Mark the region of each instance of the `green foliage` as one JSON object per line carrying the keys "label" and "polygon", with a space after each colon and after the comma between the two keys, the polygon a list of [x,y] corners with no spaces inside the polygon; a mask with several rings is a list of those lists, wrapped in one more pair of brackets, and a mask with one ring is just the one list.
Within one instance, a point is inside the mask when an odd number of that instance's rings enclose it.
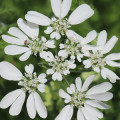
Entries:
{"label": "green foliage", "polygon": [[[31,63],[35,65],[35,70],[38,74],[47,70],[45,68],[46,66],[42,64],[37,65],[39,64],[36,63],[43,63],[43,61],[39,59],[39,57],[32,56],[30,59],[25,62],[20,62],[19,60],[19,56],[13,56],[5,55],[4,50],[5,46],[7,46],[7,42],[6,44],[1,38],[2,33],[3,34],[7,34],[9,27],[13,26],[17,26],[17,19],[20,18],[24,18],[24,15],[30,10],[34,10],[42,13],[50,17],[54,15],[53,14],[50,3],[50,0],[0,0],[0,61],[8,61],[15,65],[17,67],[24,73],[24,67],[25,65]],[[95,30],[99,33],[100,31],[105,29],[108,33],[108,38],[112,37],[113,35],[117,35],[117,37],[120,37],[120,24],[119,20],[120,16],[119,9],[120,11],[120,0],[73,0],[73,2],[70,13],[81,4],[86,3],[88,4],[94,9],[95,13],[91,18],[79,25],[73,26],[72,29],[73,29],[78,33],[83,36],[87,36],[85,35],[90,31],[94,29]],[[64,105],[64,103],[62,99],[58,97],[58,90],[61,88],[65,89],[65,84],[63,81],[62,83],[55,81],[57,82],[51,82],[49,81],[46,87],[46,91],[44,95],[42,93],[41,95],[43,99],[44,100],[48,110],[48,118],[45,120],[54,120],[54,119],[60,111]],[[101,120],[120,120],[120,81],[117,81],[113,86],[112,93],[113,91],[114,96],[113,100],[112,100],[108,103],[111,105],[111,109],[104,111],[103,111],[105,117]],[[1,110],[0,108],[0,120],[30,120],[26,111],[26,107],[24,103],[24,108],[23,108],[21,113],[19,116],[15,117],[10,116],[9,113],[8,109],[6,110]],[[4,95],[13,90],[17,88],[18,88],[17,83],[17,82],[6,81],[1,78],[0,79],[0,99],[2,99]],[[72,72],[70,76],[65,77],[69,80],[69,83],[74,83],[75,77],[80,76],[85,80],[86,77],[95,73],[91,72],[82,72],[84,71],[79,69],[76,72]],[[98,74],[94,82],[94,84],[100,83],[106,81],[104,80],[103,80],[99,74]],[[120,40],[119,40],[114,48],[111,52],[120,52],[120,48],[119,46]],[[120,76],[120,69],[112,68],[113,71],[119,76]],[[43,34],[43,30],[46,28],[40,26],[40,36],[44,35]],[[42,119],[38,116],[34,119],[37,120]],[[72,118],[72,120],[76,120],[75,116],[76,116],[76,112],[74,118]],[[51,76],[48,76],[49,80]]]}

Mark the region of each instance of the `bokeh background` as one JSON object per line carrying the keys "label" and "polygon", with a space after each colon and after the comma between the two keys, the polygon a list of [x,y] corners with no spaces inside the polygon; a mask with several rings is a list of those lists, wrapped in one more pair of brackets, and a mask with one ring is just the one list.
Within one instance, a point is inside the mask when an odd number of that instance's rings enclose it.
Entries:
{"label": "bokeh background", "polygon": [[[19,56],[13,56],[5,55],[4,50],[5,46],[7,46],[7,43],[2,40],[1,35],[4,34],[8,34],[7,32],[9,28],[13,26],[17,26],[17,19],[19,18],[23,18],[24,20],[24,15],[30,10],[34,10],[42,13],[50,17],[54,16],[51,8],[50,1],[51,0],[0,0],[0,61],[8,61],[15,65],[17,67],[24,73],[24,66],[27,64],[31,63],[35,65],[35,70],[38,74],[46,71],[46,70],[45,66],[37,63],[41,63],[41,60],[37,57],[34,56],[30,57],[30,59],[25,62],[20,62],[19,60]],[[72,29],[77,32],[84,37],[89,32],[92,30],[96,30],[98,33],[103,30],[106,30],[108,34],[108,39],[109,39],[114,35],[115,35],[119,38],[120,38],[120,4],[120,0],[73,0],[72,6],[69,14],[82,3],[86,3],[88,4],[94,9],[95,13],[91,18],[79,25],[73,26]],[[45,104],[46,104],[48,111],[48,118],[45,120],[54,120],[54,119],[62,108],[64,107],[64,103],[62,99],[60,98],[59,97],[58,92],[59,88],[61,88],[65,89],[66,85],[64,82],[58,82],[48,81],[45,94],[40,94],[43,99]],[[110,101],[107,103],[112,106],[109,110],[103,111],[105,117],[101,120],[120,120],[120,81],[117,81],[113,86],[112,90],[110,91],[114,93],[114,98]],[[5,109],[5,110],[0,109],[0,120],[30,120],[27,113],[26,109],[26,105],[24,104],[22,111],[19,116],[15,117],[10,116],[9,113],[9,109]],[[17,82],[13,82],[4,80],[5,79],[0,78],[0,100],[9,92],[14,90],[18,88]],[[87,72],[83,70],[77,70],[76,72],[72,72],[70,76],[65,77],[68,79],[69,83],[73,83],[74,81],[76,76],[81,76],[83,80],[84,81],[86,77],[90,75],[90,74],[94,74],[94,72]],[[104,81],[98,73],[97,76],[95,80],[92,85],[94,85],[105,81],[105,79]],[[114,48],[111,52],[120,52],[120,39],[119,39],[117,43]],[[117,74],[120,78],[120,69],[118,68],[110,68]],[[45,34],[42,31],[46,28],[40,26],[40,36]],[[73,119],[71,120],[76,120],[76,110],[75,110]],[[43,120],[37,115],[35,119],[36,120]],[[49,80],[50,76],[48,76]]]}

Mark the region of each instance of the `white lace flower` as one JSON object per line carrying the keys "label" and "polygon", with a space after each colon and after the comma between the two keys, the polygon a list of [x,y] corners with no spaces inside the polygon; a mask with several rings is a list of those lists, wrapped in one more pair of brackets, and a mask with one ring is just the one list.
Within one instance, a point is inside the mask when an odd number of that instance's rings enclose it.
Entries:
{"label": "white lace flower", "polygon": [[71,26],[72,25],[80,24],[81,23],[90,17],[94,14],[94,12],[89,5],[85,4],[80,5],[77,9],[74,10],[68,19],[64,17],[68,16],[67,15],[69,11],[71,6],[72,0],[51,0],[51,4],[53,12],[56,17],[54,17],[51,19],[44,15],[40,13],[34,11],[30,11],[26,14],[25,18],[27,18],[25,19],[33,23],[44,26],[48,26],[46,31],[45,29],[45,33],[47,34],[51,34],[50,37],[53,38],[60,39],[61,37],[61,35],[65,35],[68,30]]}
{"label": "white lace flower", "polygon": [[107,101],[113,98],[113,94],[109,92],[106,91],[108,91],[112,88],[112,84],[108,82],[105,82],[100,84],[93,87],[88,90],[88,88],[92,82],[95,76],[93,75],[89,77],[88,77],[85,81],[83,85],[82,86],[82,82],[80,78],[81,77],[76,78],[75,83],[77,84],[71,84],[70,87],[67,88],[67,94],[64,90],[60,89],[59,93],[60,97],[64,98],[65,99],[65,103],[69,104],[65,106],[60,113],[56,118],[55,120],[71,120],[73,113],[74,108],[76,107],[78,109],[77,116],[77,120],[98,120],[99,118],[103,118],[103,113],[102,113],[98,110],[95,108],[104,109],[108,109],[111,107],[101,101]]}
{"label": "white lace flower", "polygon": [[76,33],[70,30],[69,31],[67,34],[67,35],[69,39],[66,40],[65,44],[60,43],[62,44],[60,44],[60,49],[63,49],[61,50],[60,50],[58,54],[60,54],[58,55],[66,58],[70,55],[71,59],[75,60],[73,59],[77,58],[78,61],[81,62],[81,57],[82,59],[84,55],[89,54],[89,51],[87,50],[91,50],[95,48],[87,44],[89,43],[95,39],[97,35],[97,32],[93,30],[94,31],[89,32],[85,38],[84,36],[84,38],[79,35]]}
{"label": "white lace flower", "polygon": [[55,58],[51,52],[43,52],[42,54],[41,52],[41,57],[47,61],[48,63],[49,61],[48,65],[52,67],[53,68],[51,68],[47,70],[47,74],[53,74],[52,77],[53,80],[56,80],[61,81],[62,79],[62,75],[65,75],[70,74],[70,69],[72,69],[76,68],[76,64],[74,64],[74,61],[67,60],[64,58],[59,56],[55,56]]}
{"label": "white lace flower", "polygon": [[43,51],[48,49],[49,48],[55,48],[54,42],[53,40],[49,40],[47,41],[45,37],[41,37],[41,39],[38,38],[39,32],[39,26],[35,24],[29,22],[27,23],[23,20],[20,18],[17,22],[20,29],[16,28],[18,27],[13,27],[9,29],[8,33],[13,36],[6,35],[2,35],[2,39],[7,42],[11,44],[14,44],[12,45],[8,45],[5,49],[5,53],[9,55],[16,55],[23,54],[20,58],[21,61],[23,61],[27,60],[30,56],[32,54],[36,55],[41,53]]}
{"label": "white lace flower", "polygon": [[3,109],[10,107],[9,113],[11,114],[9,115],[15,116],[19,114],[20,114],[23,105],[25,100],[26,94],[26,92],[29,92],[29,96],[27,100],[27,104],[26,104],[28,115],[29,113],[30,118],[34,119],[36,115],[36,111],[42,119],[47,117],[47,111],[45,106],[41,98],[37,92],[36,93],[37,88],[40,92],[44,92],[45,90],[45,84],[43,84],[47,81],[46,76],[47,75],[43,73],[41,74],[37,77],[35,72],[33,72],[34,68],[34,67],[31,63],[29,66],[25,66],[25,72],[26,70],[25,76],[23,75],[22,74],[16,67],[9,63],[4,61],[0,63],[0,73],[1,77],[7,80],[16,81],[18,81],[18,85],[22,87],[21,89],[18,89],[11,92],[6,95],[0,102],[0,108],[4,108]]}
{"label": "white lace flower", "polygon": [[114,36],[106,43],[107,38],[107,34],[106,31],[102,31],[102,33],[101,31],[98,37],[98,40],[97,45],[100,46],[99,49],[92,50],[92,51],[93,52],[88,55],[89,59],[83,61],[83,63],[85,66],[85,68],[89,68],[91,67],[95,70],[93,71],[100,72],[101,72],[102,77],[105,79],[109,78],[108,79],[113,83],[116,82],[116,79],[120,79],[116,74],[107,68],[106,69],[106,65],[108,65],[114,67],[120,67],[120,63],[113,61],[116,60],[120,60],[120,53],[114,53],[110,54],[105,57],[104,55],[111,51],[118,39],[116,36]]}

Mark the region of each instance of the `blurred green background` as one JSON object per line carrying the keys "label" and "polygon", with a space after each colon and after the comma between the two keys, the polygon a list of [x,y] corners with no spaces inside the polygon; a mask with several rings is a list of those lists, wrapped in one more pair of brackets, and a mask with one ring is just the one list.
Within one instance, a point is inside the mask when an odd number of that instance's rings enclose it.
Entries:
{"label": "blurred green background", "polygon": [[[5,46],[7,46],[7,43],[2,40],[1,37],[2,34],[7,34],[8,29],[12,26],[17,26],[16,22],[18,18],[23,18],[24,20],[24,15],[30,10],[34,10],[42,13],[50,17],[54,16],[51,8],[50,1],[51,0],[0,0],[0,61],[8,61],[12,63],[17,67],[24,73],[24,66],[27,64],[31,63],[35,65],[35,70],[38,74],[47,71],[45,67],[37,64],[42,61],[37,57],[34,56],[30,57],[30,59],[25,62],[20,62],[19,60],[19,56],[13,56],[5,55],[4,50]],[[107,30],[108,34],[108,39],[109,39],[114,35],[116,35],[119,39],[120,37],[120,0],[73,0],[72,9],[71,7],[70,13],[81,4],[83,3],[87,3],[88,4],[94,9],[95,13],[91,18],[79,25],[71,27],[73,29],[81,35],[84,36],[90,31],[94,29],[95,30],[99,33],[102,30]],[[61,88],[65,89],[66,86],[64,82],[55,82],[51,81],[53,82],[48,82],[46,89],[46,93],[41,95],[47,107],[48,111],[48,118],[45,120],[54,120],[54,119],[62,108],[63,108],[64,104],[63,100],[58,96],[58,92],[59,88]],[[104,116],[105,117],[101,120],[120,120],[120,81],[118,81],[114,84],[113,85],[113,89],[110,91],[114,93],[114,97],[110,102],[109,100],[108,104],[111,105],[111,109],[104,111],[103,110]],[[0,120],[30,120],[27,113],[25,103],[21,113],[17,117],[13,117],[9,115],[9,109],[4,110],[0,109]],[[4,80],[0,77],[0,100],[9,92],[14,90],[18,88],[17,82],[13,82]],[[91,74],[94,74],[94,72],[85,72],[81,70],[76,73],[71,73],[71,75],[67,76],[69,83],[74,83],[76,76],[81,76],[85,81],[85,78]],[[99,74],[98,74],[96,78],[96,79],[92,85],[100,83],[106,81],[101,78]],[[118,40],[118,41],[114,48],[111,52],[120,52],[120,40]],[[117,74],[120,78],[120,70],[117,68],[110,68]],[[44,35],[42,31],[46,28],[40,26],[40,35]],[[74,116],[71,120],[76,120],[76,112],[74,112]],[[43,120],[37,115],[35,119],[36,120]],[[49,80],[50,76],[48,76]]]}

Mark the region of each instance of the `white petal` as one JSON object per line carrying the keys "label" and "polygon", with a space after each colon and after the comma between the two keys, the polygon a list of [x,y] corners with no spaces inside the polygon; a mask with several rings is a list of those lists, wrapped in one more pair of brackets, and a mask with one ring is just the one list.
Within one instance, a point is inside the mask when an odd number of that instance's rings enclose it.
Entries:
{"label": "white petal", "polygon": [[30,37],[33,38],[38,37],[39,33],[39,26],[35,24],[28,22],[27,24],[23,19],[19,18],[17,22],[20,29],[26,34]]}
{"label": "white petal", "polygon": [[87,120],[98,120],[98,118],[93,115],[87,110],[86,111],[86,107],[85,109],[83,106],[82,111],[86,119]]}
{"label": "white petal", "polygon": [[53,32],[52,34],[51,32],[50,38],[52,39],[56,38],[54,39],[58,40],[62,37],[61,36],[58,32]]}
{"label": "white petal", "polygon": [[16,89],[18,90],[15,90],[7,94],[0,102],[0,108],[6,109],[7,108],[12,104],[13,104],[13,103],[22,92],[22,90],[20,89]]}
{"label": "white petal", "polygon": [[84,44],[86,44],[94,40],[97,36],[97,32],[94,30],[90,32],[89,32],[85,38],[84,41],[85,39]]}
{"label": "white petal", "polygon": [[81,62],[81,58],[83,58],[83,54],[77,54],[77,59],[80,63]]}
{"label": "white petal", "polygon": [[107,101],[113,98],[113,94],[109,92],[107,92],[103,93],[95,94],[87,96],[87,98],[93,99],[101,101]]}
{"label": "white petal", "polygon": [[85,118],[80,108],[79,107],[77,114],[77,120],[85,120]]}
{"label": "white petal", "polygon": [[60,0],[51,0],[51,3],[52,9],[56,17],[60,18],[61,14],[61,5],[62,1]]}
{"label": "white petal", "polygon": [[59,96],[66,99],[71,99],[71,96],[64,91],[65,90],[60,89],[59,92]]}
{"label": "white petal", "polygon": [[9,46],[5,47],[5,53],[9,55],[17,55],[21,54],[30,50],[28,47],[25,47],[13,45],[7,45]]}
{"label": "white petal", "polygon": [[0,71],[1,77],[2,77],[7,80],[9,80],[18,81],[22,79],[23,75],[22,74],[15,66],[8,62],[4,61],[0,63],[0,69],[1,67]]}
{"label": "white petal", "polygon": [[70,105],[66,105],[68,106],[65,106],[59,114],[55,119],[56,120],[71,120],[73,113],[73,107],[70,106]]}
{"label": "white petal", "polygon": [[89,105],[85,104],[85,109],[90,112],[90,113],[98,118],[103,118],[103,113],[102,113],[98,110],[96,108],[92,107]]}
{"label": "white petal", "polygon": [[26,105],[28,114],[31,119],[34,119],[36,115],[35,101],[34,98],[33,93],[31,93],[28,98],[27,101]]}
{"label": "white petal", "polygon": [[71,40],[76,40],[74,41],[81,42],[83,39],[84,38],[75,32],[71,30],[68,30],[66,33],[67,37]]}
{"label": "white petal", "polygon": [[113,36],[106,44],[104,47],[103,51],[101,52],[104,54],[105,54],[111,51],[112,49],[115,45],[118,40],[119,39],[115,36]]}
{"label": "white petal", "polygon": [[57,74],[59,73],[55,72],[52,76],[52,78],[54,81],[57,80]]}
{"label": "white petal", "polygon": [[116,67],[120,67],[120,63],[112,61],[106,61],[106,62],[109,66]]}
{"label": "white petal", "polygon": [[24,53],[24,54],[20,56],[19,60],[21,61],[25,61],[29,58],[32,53],[31,51],[28,51]]}
{"label": "white petal", "polygon": [[14,116],[18,116],[16,115],[20,114],[21,110],[22,110],[22,106],[23,106],[25,99],[25,95],[26,97],[24,90],[21,94],[15,101],[11,106],[9,111],[10,115]]}
{"label": "white petal", "polygon": [[10,34],[18,38],[25,40],[29,40],[29,39],[21,30],[16,27],[11,27],[8,32]]}
{"label": "white petal", "polygon": [[38,90],[43,93],[45,92],[45,84],[39,84],[38,86]]}
{"label": "white petal", "polygon": [[38,113],[41,118],[46,118],[47,116],[47,111],[45,106],[41,98],[38,93],[35,92],[34,94],[35,104],[36,109]]}
{"label": "white petal", "polygon": [[101,76],[105,79],[107,79],[107,75],[105,70],[103,68],[101,71]]}
{"label": "white petal", "polygon": [[83,63],[85,66],[85,68],[89,68],[93,65],[92,64],[90,60],[84,60]]}
{"label": "white petal", "polygon": [[36,24],[44,26],[49,26],[51,22],[51,20],[46,16],[40,13],[34,11],[30,11],[26,13],[28,14],[25,15],[25,19],[30,22]]}
{"label": "white petal", "polygon": [[98,67],[94,67],[94,71],[98,73],[99,71],[100,73],[100,68]]}
{"label": "white petal", "polygon": [[88,90],[86,94],[89,95],[101,93],[103,93],[110,90],[112,88],[112,84],[108,82],[103,82],[105,83],[102,83],[93,87],[92,88]]}
{"label": "white petal", "polygon": [[47,74],[53,74],[54,72],[54,70],[52,69],[48,69],[47,72]]}
{"label": "white petal", "polygon": [[61,73],[57,73],[57,79],[58,81],[62,81],[62,77]]}
{"label": "white petal", "polygon": [[38,77],[40,83],[46,83],[47,82],[46,75],[45,73],[41,73]]}
{"label": "white petal", "polygon": [[64,18],[68,13],[70,9],[72,2],[72,0],[63,0],[61,7],[61,18]]}
{"label": "white petal", "polygon": [[76,89],[75,84],[71,84],[70,87],[71,91],[74,92],[75,92]]}
{"label": "white petal", "polygon": [[53,27],[47,27],[47,29],[43,31],[47,34],[49,34],[53,31]]}
{"label": "white petal", "polygon": [[94,100],[87,100],[85,103],[97,108],[102,109],[109,109],[110,107],[110,106],[102,102]]}
{"label": "white petal", "polygon": [[95,75],[92,75],[86,79],[82,87],[82,92],[86,91],[88,88],[90,84],[91,84],[95,77]]}
{"label": "white petal", "polygon": [[69,23],[73,25],[82,23],[84,21],[93,15],[94,13],[93,8],[92,10],[90,6],[86,4],[84,4],[80,5],[77,9],[76,8],[73,12],[70,16],[68,20]]}
{"label": "white petal", "polygon": [[32,74],[34,70],[34,68],[33,64],[30,64],[25,66],[25,70],[28,74]]}
{"label": "white petal", "polygon": [[115,73],[110,70],[106,68],[105,68],[102,70],[106,73],[106,77],[113,83],[115,83],[117,79],[120,79]]}
{"label": "white petal", "polygon": [[58,55],[64,57],[65,59],[68,55],[67,51],[65,50],[60,50],[58,53]]}
{"label": "white petal", "polygon": [[[24,41],[26,40],[22,39],[18,39],[18,38],[6,35],[2,35],[2,39],[8,43],[13,44],[20,45],[24,45]],[[27,40],[28,40],[28,39],[27,38]]]}
{"label": "white petal", "polygon": [[76,86],[79,92],[81,90],[82,82],[80,77],[77,77],[75,81],[76,85]]}
{"label": "white petal", "polygon": [[75,91],[72,91],[70,87],[67,87],[67,91],[70,95],[71,94]]}
{"label": "white petal", "polygon": [[104,29],[103,31],[101,31],[98,37],[98,40],[97,45],[102,47],[102,50],[106,42],[107,38],[107,33]]}
{"label": "white petal", "polygon": [[107,60],[120,60],[120,53],[113,53],[108,55],[104,58]]}
{"label": "white petal", "polygon": [[46,42],[46,46],[49,48],[55,48],[56,46],[55,45],[55,41],[53,40],[49,40]]}

